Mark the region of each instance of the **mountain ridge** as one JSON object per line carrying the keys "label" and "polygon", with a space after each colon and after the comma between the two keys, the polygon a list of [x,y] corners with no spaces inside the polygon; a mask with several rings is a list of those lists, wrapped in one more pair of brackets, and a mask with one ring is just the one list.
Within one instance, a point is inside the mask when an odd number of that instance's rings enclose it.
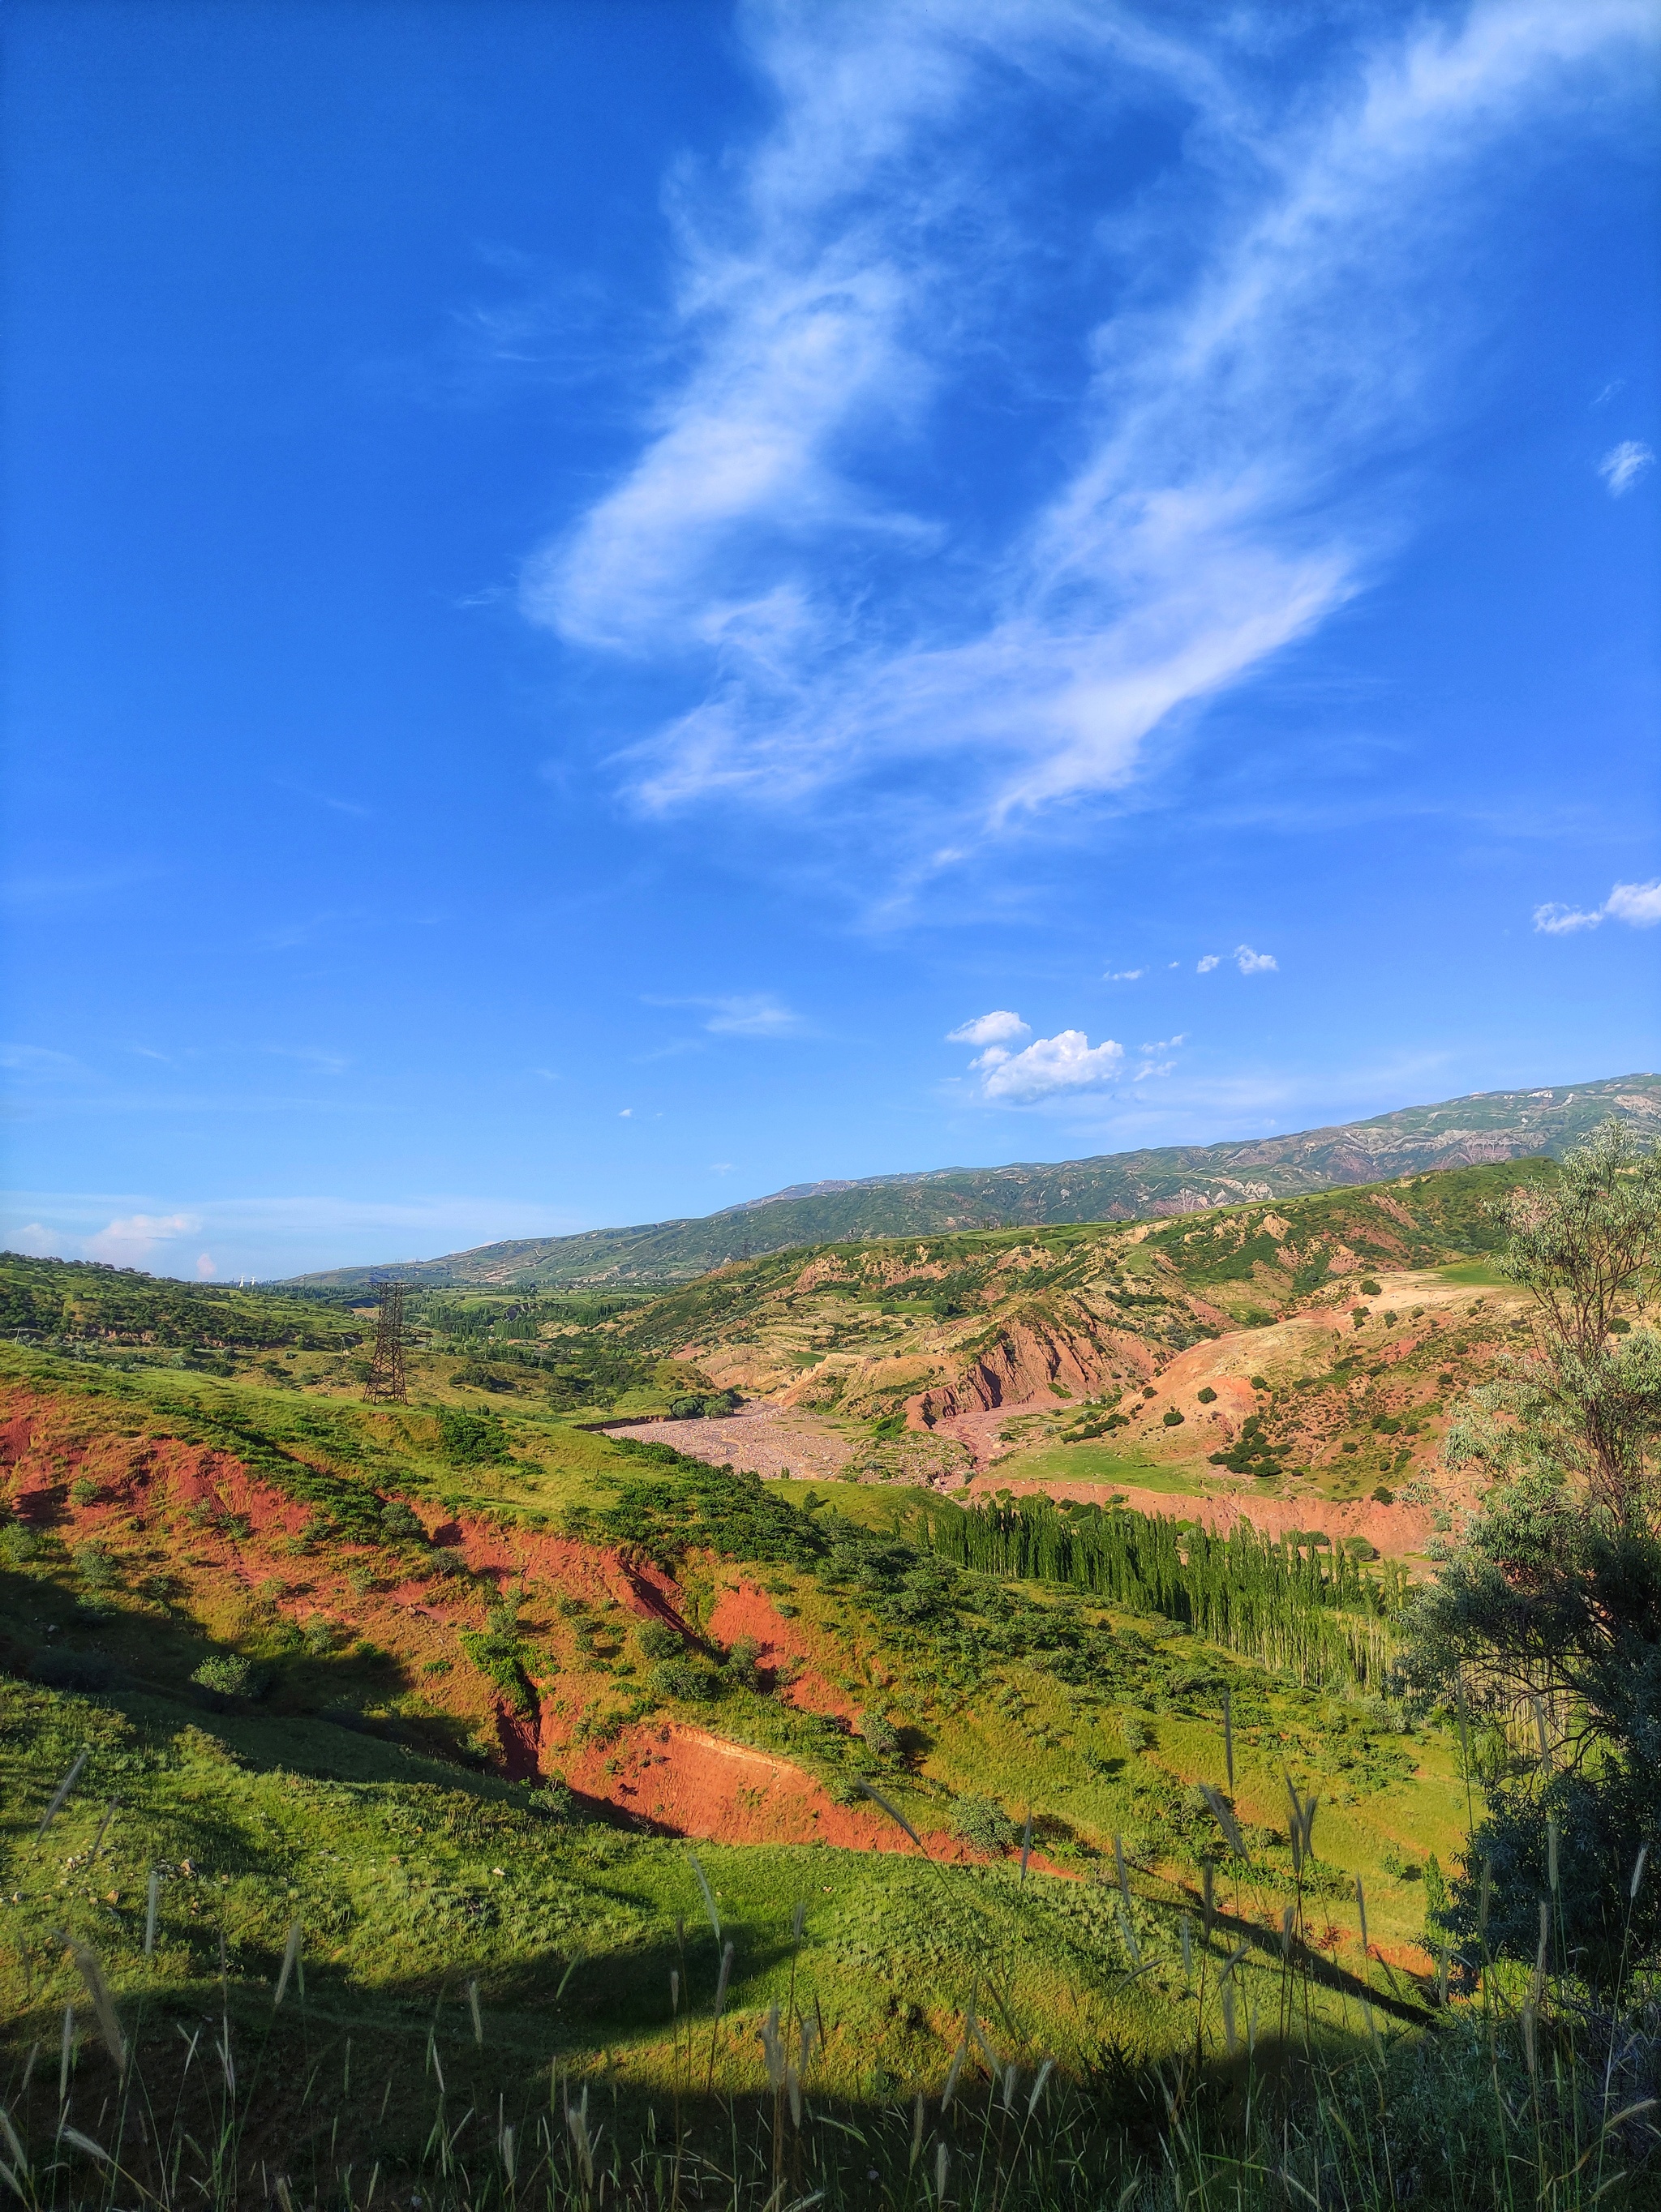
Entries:
{"label": "mountain ridge", "polygon": [[985,1169],[940,1168],[799,1184],[704,1215],[540,1238],[505,1240],[429,1260],[320,1271],[284,1279],[286,1284],[346,1291],[365,1288],[373,1274],[429,1286],[648,1287],[685,1280],[760,1253],[837,1239],[1166,1216],[1452,1167],[1563,1152],[1611,1114],[1661,1136],[1661,1075],[1634,1073],[1585,1083],[1475,1094],[1281,1136],[1227,1140],[1213,1146],[1151,1147],[1058,1162],[1017,1162]]}

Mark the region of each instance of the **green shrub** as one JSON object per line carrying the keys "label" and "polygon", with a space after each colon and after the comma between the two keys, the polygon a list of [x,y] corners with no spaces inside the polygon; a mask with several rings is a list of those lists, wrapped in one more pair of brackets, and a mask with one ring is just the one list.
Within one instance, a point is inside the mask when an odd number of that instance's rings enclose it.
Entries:
{"label": "green shrub", "polygon": [[1360,1293],[1366,1297],[1378,1297],[1381,1293],[1381,1286],[1378,1281],[1369,1277],[1362,1279],[1360,1285]]}
{"label": "green shrub", "polygon": [[757,1688],[759,1683],[757,1665],[760,1646],[755,1637],[745,1636],[735,1640],[728,1654],[726,1670],[729,1679],[744,1687]]}
{"label": "green shrub", "polygon": [[720,1684],[710,1670],[683,1661],[661,1664],[654,1668],[651,1680],[654,1687],[660,1695],[690,1702],[710,1701],[718,1694]]}
{"label": "green shrub", "polygon": [[959,1797],[952,1807],[951,1821],[953,1832],[974,1847],[993,1856],[1003,1856],[1013,1847],[1016,1834],[1015,1826],[1002,1808],[991,1799],[977,1796]]}
{"label": "green shrub", "polygon": [[70,1485],[70,1498],[74,1504],[83,1506],[95,1503],[100,1492],[98,1484],[88,1476],[80,1476]]}
{"label": "green shrub", "polygon": [[115,1559],[105,1547],[96,1543],[88,1543],[80,1547],[75,1555],[75,1566],[80,1578],[89,1589],[100,1589],[113,1587],[119,1578],[119,1566]]}
{"label": "green shrub", "polygon": [[1173,1408],[1167,1411],[1163,1417],[1163,1425],[1168,1427],[1183,1425],[1185,1418],[1179,1410]]}
{"label": "green shrub", "polygon": [[507,1436],[499,1417],[493,1413],[473,1413],[445,1407],[439,1413],[441,1452],[451,1465],[460,1467],[508,1464],[512,1459]]}
{"label": "green shrub", "polygon": [[880,1758],[897,1755],[900,1747],[898,1735],[891,1723],[879,1712],[873,1710],[862,1715],[860,1732],[868,1748]]}
{"label": "green shrub", "polygon": [[39,1540],[32,1530],[20,1523],[13,1522],[0,1529],[0,1557],[9,1567],[18,1568],[36,1556],[40,1550]]}
{"label": "green shrub", "polygon": [[683,1637],[672,1625],[663,1620],[651,1620],[642,1624],[636,1633],[636,1641],[642,1654],[648,1660],[669,1661],[681,1656],[684,1647]]}
{"label": "green shrub", "polygon": [[1210,1385],[1202,1386],[1196,1395],[1198,1402],[1204,1404],[1210,1404],[1215,1401],[1218,1394]]}
{"label": "green shrub", "polygon": [[253,1670],[246,1658],[233,1654],[214,1654],[199,1664],[189,1678],[192,1683],[216,1693],[228,1696],[246,1696],[253,1694]]}

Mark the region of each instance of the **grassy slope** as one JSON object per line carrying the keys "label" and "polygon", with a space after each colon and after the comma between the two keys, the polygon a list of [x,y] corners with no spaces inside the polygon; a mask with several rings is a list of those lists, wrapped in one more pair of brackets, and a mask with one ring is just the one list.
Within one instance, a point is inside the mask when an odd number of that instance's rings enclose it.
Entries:
{"label": "grassy slope", "polygon": [[[456,1992],[477,1975],[491,2044],[523,2078],[556,2048],[627,2081],[661,2085],[672,2063],[664,2013],[676,1917],[697,1929],[697,1881],[678,1842],[553,1818],[488,1759],[492,1691],[465,1649],[508,1574],[479,1575],[455,1601],[415,1586],[439,1621],[413,1616],[396,1547],[337,1538],[302,1551],[276,1594],[249,1577],[293,1556],[177,1504],[191,1451],[227,1497],[239,1462],[312,1513],[397,1493],[431,1516],[513,1495],[526,1511],[623,1512],[640,1466],[592,1434],[517,1423],[512,1471],[447,1468],[430,1453],[430,1416],[311,1407],[286,1394],[175,1376],[90,1376],[79,1366],[12,1350],[14,1493],[26,1480],[39,1549],[5,1574],[10,1666],[26,1674],[41,1650],[105,1659],[115,1676],[88,1697],[15,1680],[4,1688],[7,1831],[14,1937],[3,1972],[26,2034],[41,2034],[75,1984],[47,1930],[58,1926],[97,1947],[124,2001],[151,1984],[178,2015],[200,2018],[224,1928],[238,2004],[252,2022],[294,1915],[307,1928],[308,2000],[319,2036],[352,2034],[402,2069],[386,2126],[409,2130],[425,2094],[419,2054],[435,2006],[449,2064],[465,2069],[472,2032]],[[1110,1674],[1073,1688],[1034,1660],[1052,1605],[995,1651],[988,1626],[951,1613],[916,1632],[897,1628],[873,1598],[779,1560],[758,1571],[694,1548],[679,1560],[682,1592],[766,1582],[791,1593],[833,1710],[886,1686],[910,1755],[869,1769],[920,1827],[940,1827],[955,1794],[996,1796],[1019,1819],[1031,1806],[1044,1860],[1086,1878],[1019,1886],[1013,1866],[932,1873],[904,1856],[757,1844],[705,1853],[739,1944],[733,2033],[717,2043],[718,2077],[752,2078],[754,2018],[788,1972],[784,1932],[795,1901],[811,1901],[804,1972],[830,2029],[827,2079],[849,2095],[942,2072],[967,1982],[986,1951],[1002,1962],[1030,2038],[1079,2067],[1105,2045],[1162,2048],[1177,1969],[1172,1908],[1214,1830],[1185,1796],[1194,1779],[1222,1779],[1217,1683],[1235,1682],[1240,1806],[1263,1827],[1249,1886],[1271,1920],[1289,1877],[1284,1846],[1271,1841],[1284,1761],[1328,1802],[1322,1852],[1335,1872],[1376,1869],[1384,1848],[1450,1855],[1460,1808],[1440,1739],[1394,1737],[1364,1707],[1299,1692],[1145,1624],[1118,1623]],[[573,1547],[564,1570],[533,1575],[524,1625],[573,1715],[636,1695],[603,1656],[584,1656],[554,1601],[561,1587],[590,1589],[594,1547]],[[771,1747],[845,1788],[852,1740],[824,1749],[778,1698],[733,1690],[711,1707],[659,1699],[657,1717]],[[1116,1832],[1141,1857],[1136,1916],[1159,1969],[1130,1984],[1123,1932],[1099,1883]],[[277,1678],[262,1704],[203,1702],[186,1678],[210,1650],[241,1651]],[[1384,1882],[1373,1907],[1375,1935],[1399,1946],[1418,1932],[1421,1885]],[[71,1804],[38,1853],[29,1833],[80,1744],[94,1748]],[[321,1590],[342,1633],[326,1655],[297,1650],[293,1629]],[[165,1865],[161,1948],[154,1967],[140,1959],[144,1878]],[[654,1511],[695,1510],[699,1476],[668,1470]],[[110,1795],[124,1800],[94,1870],[84,1858]],[[113,1583],[90,1588],[82,1567],[88,1540],[116,1562]],[[843,1503],[879,1528],[873,1492],[824,1500],[816,1522]],[[138,1464],[149,1469],[143,1512],[123,1511]],[[709,1944],[695,1932],[686,1972],[707,1980]],[[1139,1712],[1147,1740],[1130,1748],[1121,1717]],[[586,1957],[556,2008],[551,1994],[579,1951]]]}
{"label": "grassy slope", "polygon": [[[1191,1785],[1223,1781],[1220,1685],[1233,1686],[1238,1802],[1253,1850],[1236,1903],[1271,1927],[1289,1890],[1282,1771],[1321,1796],[1322,1887],[1306,1923],[1335,2021],[1361,1968],[1347,1883],[1365,1876],[1375,1945],[1400,1962],[1422,1929],[1424,1883],[1384,1869],[1457,1855],[1466,1799],[1443,1735],[1398,1736],[1365,1704],[1304,1690],[1143,1620],[1028,1589],[993,1605],[971,1578],[937,1615],[908,1623],[890,1603],[900,1567],[816,1571],[838,1527],[904,1534],[904,1495],[866,1484],[775,1484],[760,1520],[748,1491],[695,1469],[651,1469],[582,1425],[601,1408],[549,1403],[538,1373],[507,1366],[508,1392],[459,1386],[441,1339],[411,1358],[417,1406],[372,1410],[355,1399],[362,1320],[296,1301],[224,1300],[120,1278],[121,1313],[23,1262],[10,1285],[59,1302],[48,1348],[3,1347],[13,1493],[35,1546],[5,1568],[4,1796],[11,1930],[0,1973],[26,2048],[77,1987],[54,1928],[96,1947],[127,2013],[197,2024],[212,1997],[223,1929],[232,2009],[250,2050],[270,2027],[269,1990],[290,1919],[304,1925],[308,2047],[337,2061],[347,2036],[393,2081],[381,2118],[348,2120],[374,2152],[405,2156],[429,2119],[429,2032],[453,2084],[532,2095],[534,2070],[557,2054],[622,2095],[658,2094],[688,2062],[667,2016],[670,1968],[704,1990],[715,1963],[685,1842],[640,1832],[621,1793],[665,1728],[752,1747],[802,1775],[827,1832],[900,1844],[880,1815],[843,1809],[861,1771],[925,1834],[940,1837],[958,1797],[990,1797],[1032,1826],[1043,1876],[999,1862],[924,1867],[912,1853],[769,1841],[766,1811],[722,1802],[751,1841],[699,1846],[736,1953],[729,2023],[714,2040],[715,2083],[756,2085],[755,2020],[794,1972],[826,2021],[825,2088],[855,2100],[940,2077],[974,1977],[1001,1977],[1011,2044],[1087,2073],[1110,2051],[1154,2056],[1189,2035],[1176,1931],[1218,1832]],[[1303,1311],[1329,1298],[1335,1255],[1390,1284],[1481,1267],[1506,1168],[1367,1191],[1183,1218],[1147,1233],[1090,1226],[861,1246],[764,1260],[590,1326],[583,1340],[632,1364],[634,1404],[661,1405],[663,1355],[735,1345],[788,1375],[845,1371],[896,1343],[942,1376],[1008,1323],[1073,1325],[1081,1307],[1166,1378],[1238,1338],[1274,1370],[1263,1407],[1285,1425],[1339,1401],[1363,1423],[1409,1373],[1382,1321],[1311,1394],[1295,1394]],[[656,1585],[688,1619],[757,1620],[802,1656],[798,1690],[727,1688],[711,1704],[653,1690],[613,1592],[631,1541],[673,1571]],[[507,1776],[514,1719],[480,1640],[506,1588],[524,1590],[514,1647],[541,1703],[540,1769],[571,1774],[593,1814],[572,1820]],[[1190,1480],[1165,1431],[1062,1443],[1082,1409],[1062,1401],[1030,1434],[1031,1455],[1112,1480]],[[440,1421],[444,1405],[490,1408],[508,1454],[498,1464],[456,1465]],[[242,1655],[271,1678],[259,1703],[206,1696],[188,1678],[211,1655]],[[1463,1282],[1462,1320],[1424,1353],[1467,1370],[1488,1341]],[[903,1756],[871,1758],[845,1723],[876,1700],[902,1730]],[[1139,1975],[1106,1878],[1116,1833],[1130,1854]],[[33,1826],[82,1743],[93,1747],[76,1795],[38,1851]],[[450,1516],[469,1571],[434,1580],[426,1537]],[[144,1879],[165,1868],[158,1957],[141,1957]],[[1084,1638],[1085,1675],[1069,1684],[1044,1656],[1056,1634]],[[1279,1955],[1238,1970],[1269,2012]],[[285,2008],[270,2064],[282,2073],[301,2017]],[[384,1503],[411,1504],[423,1534],[388,1533]],[[1240,1302],[1295,1317],[1232,1332]],[[463,1993],[478,1979],[486,2043],[478,2055]],[[94,1867],[86,1858],[111,1795],[123,1799]],[[804,1899],[807,1931],[794,1962],[787,1930]],[[324,1618],[327,1648],[307,1649],[301,1626]]]}

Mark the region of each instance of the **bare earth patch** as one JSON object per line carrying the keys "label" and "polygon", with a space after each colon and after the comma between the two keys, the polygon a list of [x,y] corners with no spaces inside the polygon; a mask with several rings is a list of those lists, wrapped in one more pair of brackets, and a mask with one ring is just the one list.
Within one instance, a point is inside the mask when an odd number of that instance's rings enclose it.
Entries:
{"label": "bare earth patch", "polygon": [[767,1403],[753,1403],[726,1417],[653,1421],[619,1425],[604,1432],[614,1437],[666,1443],[690,1456],[769,1478],[785,1476],[841,1480],[851,1459],[868,1457],[867,1442],[796,1410]]}
{"label": "bare earth patch", "polygon": [[955,1433],[916,1433],[879,1442],[856,1431],[852,1433],[806,1410],[758,1401],[727,1417],[642,1422],[619,1425],[604,1432],[615,1437],[667,1443],[686,1455],[772,1479],[787,1475],[800,1479],[949,1486],[967,1478],[976,1462],[971,1450],[962,1449]]}

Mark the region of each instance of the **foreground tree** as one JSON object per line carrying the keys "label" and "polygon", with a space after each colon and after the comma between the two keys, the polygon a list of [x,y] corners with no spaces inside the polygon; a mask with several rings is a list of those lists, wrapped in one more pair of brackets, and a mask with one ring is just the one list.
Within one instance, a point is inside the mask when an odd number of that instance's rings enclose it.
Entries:
{"label": "foreground tree", "polygon": [[1490,1946],[1532,1957],[1538,1940],[1540,1900],[1552,1895],[1555,1919],[1580,1971],[1601,1979],[1661,1938],[1661,1882],[1634,1883],[1640,1852],[1661,1836],[1661,1338],[1641,1322],[1661,1283],[1661,1148],[1646,1149],[1625,1124],[1611,1121],[1565,1160],[1559,1176],[1513,1198],[1503,1270],[1533,1302],[1533,1344],[1472,1399],[1446,1441],[1449,1463],[1478,1467],[1493,1484],[1460,1543],[1407,1617],[1406,1683],[1417,1698],[1456,1704],[1469,1724],[1531,1746],[1496,1772],[1447,1921],[1462,1936],[1474,1937],[1482,1921]]}

